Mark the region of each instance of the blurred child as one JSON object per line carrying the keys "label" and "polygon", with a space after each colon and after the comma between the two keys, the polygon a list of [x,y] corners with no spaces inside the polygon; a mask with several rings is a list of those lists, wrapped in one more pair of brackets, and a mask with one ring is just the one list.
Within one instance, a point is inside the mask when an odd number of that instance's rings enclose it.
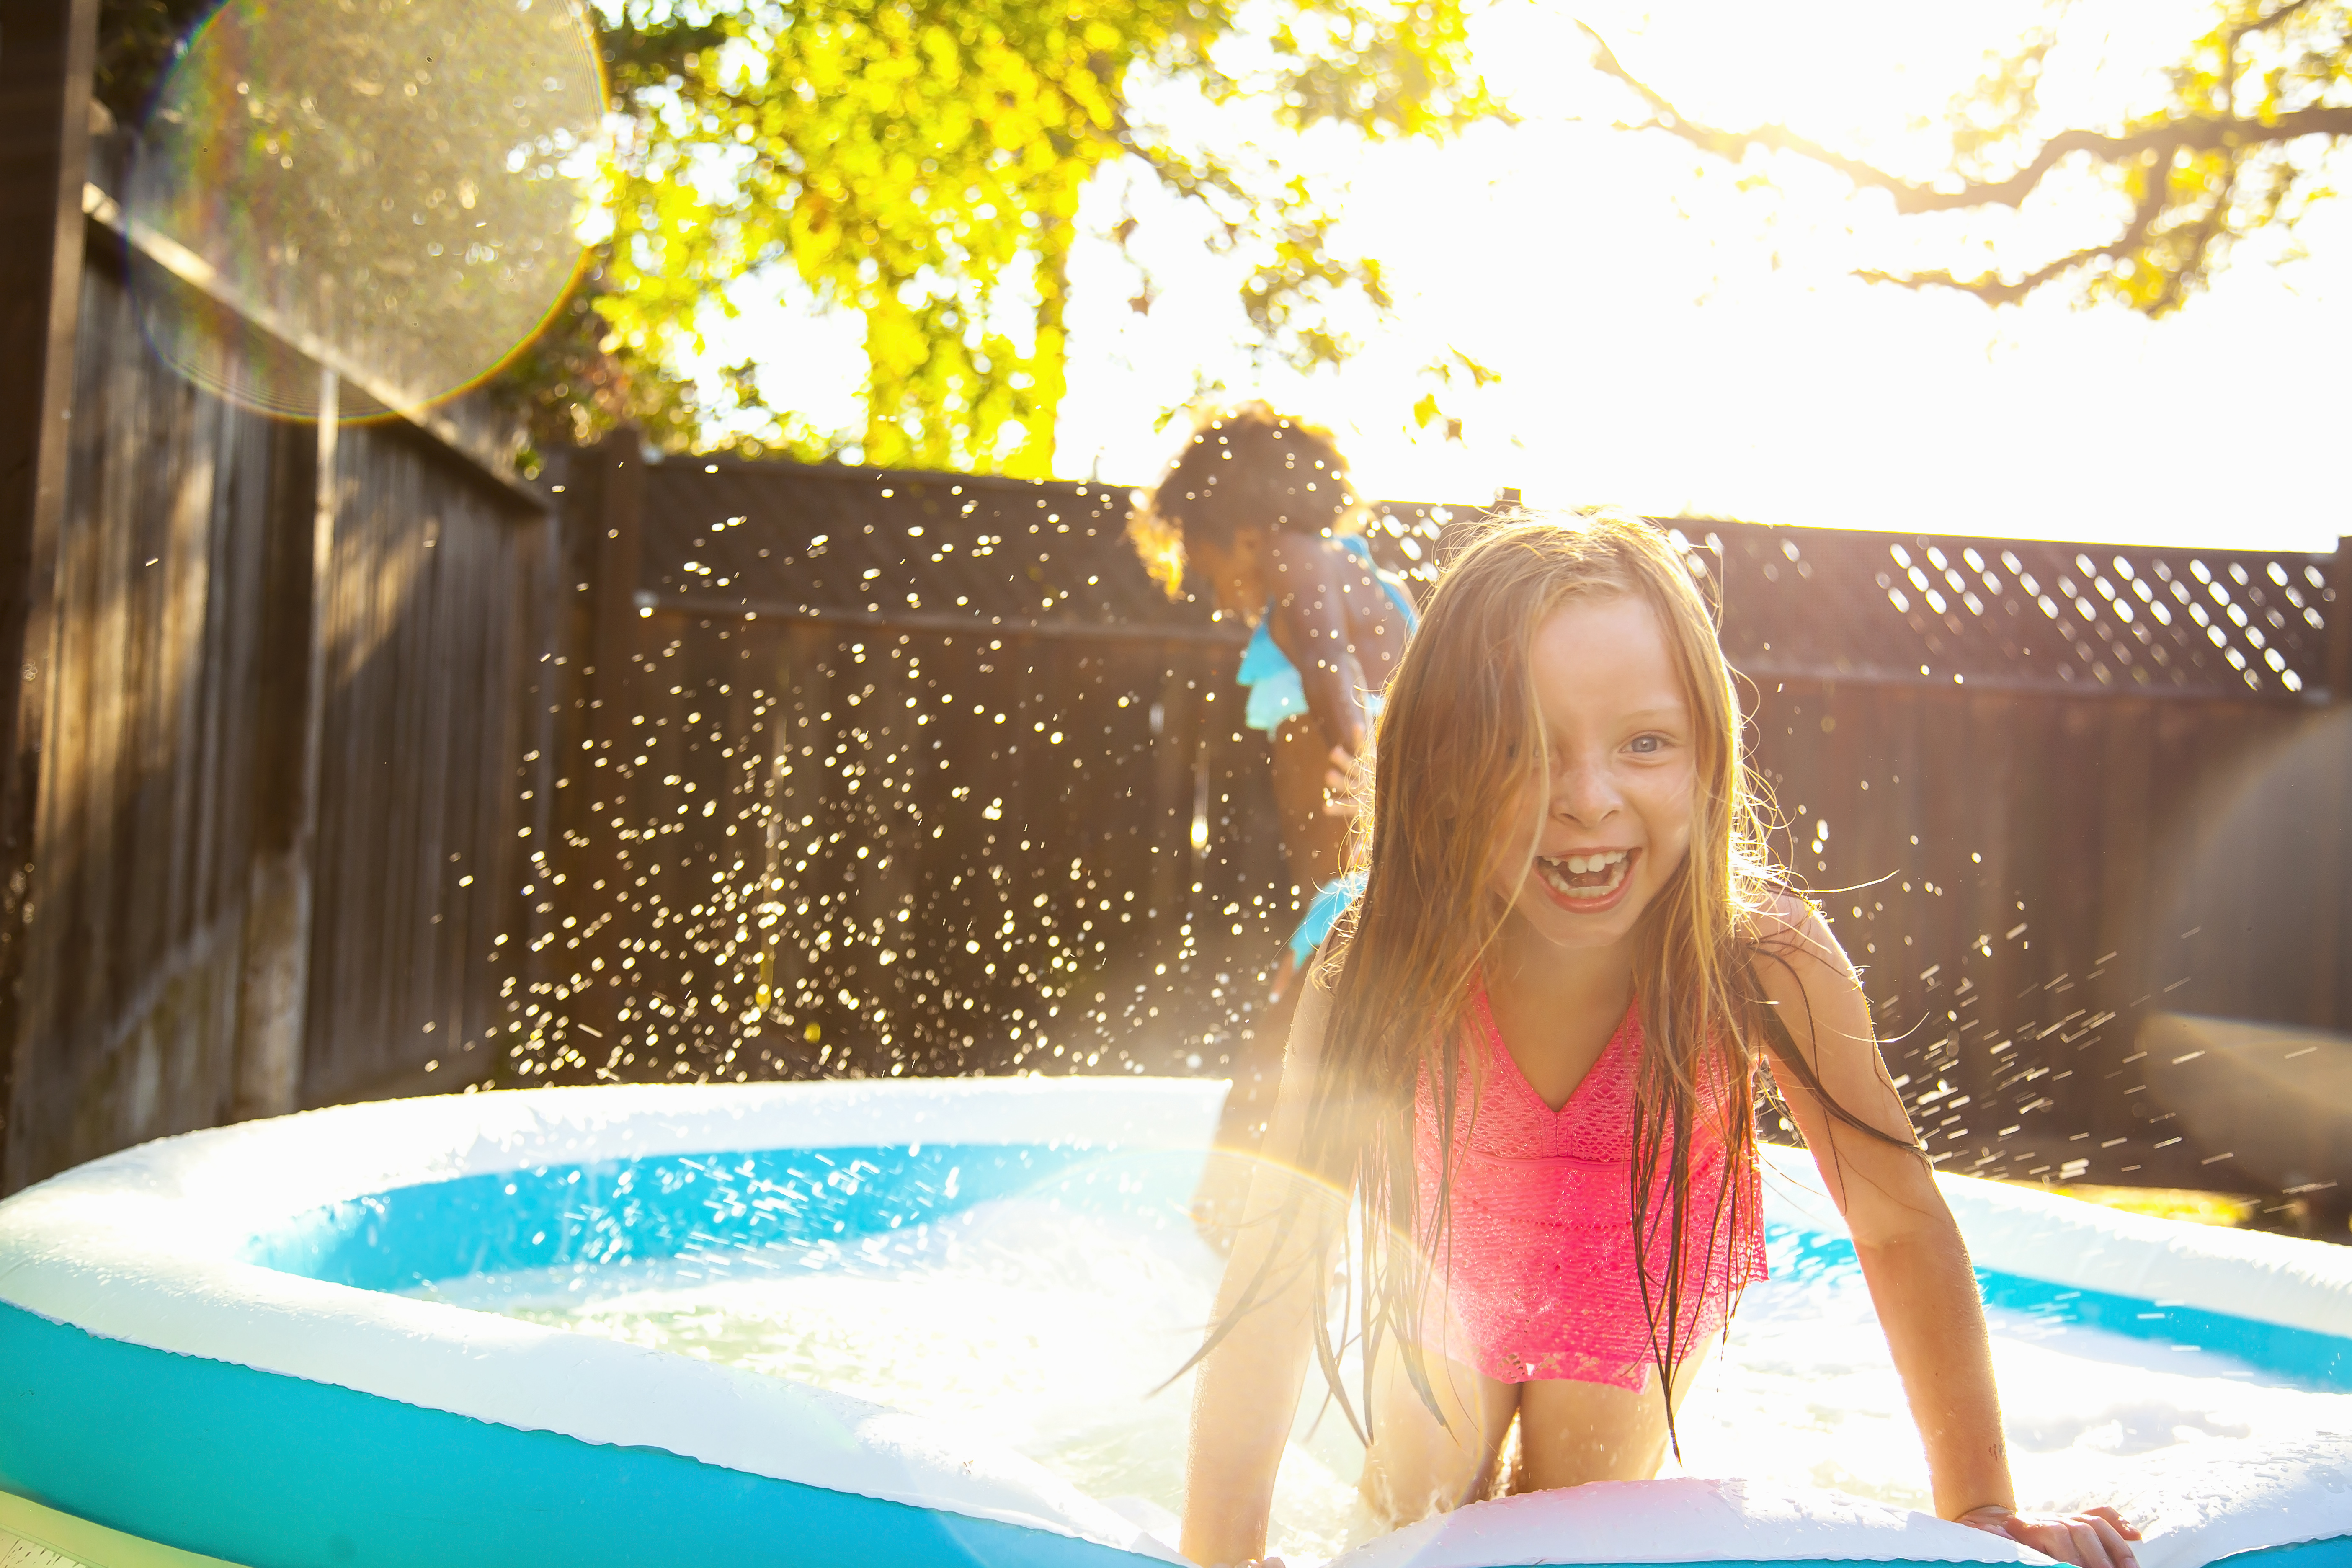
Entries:
{"label": "blurred child", "polygon": [[[1139,550],[1172,592],[1188,568],[1213,589],[1218,611],[1255,627],[1237,676],[1247,695],[1246,724],[1269,735],[1283,847],[1292,881],[1307,899],[1306,914],[1280,960],[1273,1005],[1262,1020],[1256,1051],[1234,1063],[1235,1089],[1228,1101],[1218,1146],[1246,1152],[1268,1111],[1274,1068],[1295,993],[1290,977],[1321,942],[1360,884],[1345,878],[1349,781],[1369,742],[1380,694],[1402,656],[1417,614],[1402,581],[1377,569],[1362,535],[1362,510],[1330,434],[1253,402],[1204,416],[1130,528]],[[1240,1195],[1242,1175],[1220,1163],[1203,1185],[1201,1216],[1213,1231]]]}

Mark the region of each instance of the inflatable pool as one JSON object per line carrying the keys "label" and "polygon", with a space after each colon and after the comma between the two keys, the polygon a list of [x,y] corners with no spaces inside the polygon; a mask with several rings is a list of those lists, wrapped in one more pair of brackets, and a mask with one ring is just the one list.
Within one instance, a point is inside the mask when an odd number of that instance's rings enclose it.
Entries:
{"label": "inflatable pool", "polygon": [[[1089,1568],[1176,1557],[1168,1497],[1121,1500],[1081,1480],[1173,1462],[1182,1390],[1159,1397],[1150,1442],[1110,1433],[1055,1448],[991,1378],[1025,1356],[1084,1391],[1151,1386],[1174,1368],[1214,1273],[1182,1216],[1223,1086],[1190,1080],[1034,1079],[529,1090],[348,1107],[162,1141],[84,1166],[0,1203],[0,1558],[14,1536],[93,1568],[214,1559],[248,1568],[639,1568],[652,1564],[954,1564]],[[2145,1220],[2032,1192],[1947,1177],[2003,1342],[2125,1390],[2051,1452],[2088,1457],[2111,1500],[2147,1523],[2145,1568],[2189,1568],[2238,1555],[2304,1568],[2352,1562],[2352,1249]],[[2038,1562],[2034,1554],[1903,1506],[1900,1477],[1758,1470],[1872,1415],[1859,1395],[1841,1414],[1817,1345],[1776,1374],[1774,1335],[1820,1322],[1854,1344],[1853,1261],[1801,1156],[1775,1151],[1769,1197],[1776,1281],[1735,1326],[1725,1401],[1754,1398],[1785,1430],[1747,1467],[1486,1503],[1352,1549],[1347,1568],[1499,1568],[1540,1563]],[[929,1348],[872,1349],[897,1300],[928,1301]],[[1065,1272],[1013,1296],[1003,1269],[1051,1256]],[[1158,1351],[1116,1338],[1165,1298]],[[951,1385],[971,1395],[961,1415],[903,1407]],[[863,1346],[873,1365],[829,1379],[829,1359]],[[947,1342],[986,1332],[991,1349],[957,1360]],[[1844,1457],[1888,1446],[1853,1428]],[[1320,1442],[1303,1414],[1299,1472]],[[1771,1376],[1813,1391],[1793,1410]],[[1124,1268],[1127,1294],[1087,1294]]]}

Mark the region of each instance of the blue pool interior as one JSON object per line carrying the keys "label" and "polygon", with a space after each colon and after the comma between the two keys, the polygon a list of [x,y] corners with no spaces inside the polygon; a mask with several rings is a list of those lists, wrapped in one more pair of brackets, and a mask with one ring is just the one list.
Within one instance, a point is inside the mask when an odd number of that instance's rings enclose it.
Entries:
{"label": "blue pool interior", "polygon": [[[464,1277],[688,1260],[716,1274],[767,1267],[786,1257],[793,1268],[887,1264],[897,1236],[999,1198],[1042,1199],[1055,1208],[1143,1228],[1181,1227],[1200,1155],[1182,1152],[1112,1152],[1072,1142],[1021,1145],[935,1143],[651,1156],[553,1165],[401,1187],[315,1210],[247,1243],[245,1260],[301,1277],[373,1290],[410,1292]],[[2168,1302],[2073,1289],[2017,1274],[1978,1269],[1985,1302],[2048,1323],[2085,1327],[2183,1352],[2230,1358],[2273,1378],[2314,1390],[2352,1391],[2352,1341]],[[1857,1272],[1852,1244],[1843,1237],[1775,1223],[1767,1231],[1775,1279],[1794,1282]]]}

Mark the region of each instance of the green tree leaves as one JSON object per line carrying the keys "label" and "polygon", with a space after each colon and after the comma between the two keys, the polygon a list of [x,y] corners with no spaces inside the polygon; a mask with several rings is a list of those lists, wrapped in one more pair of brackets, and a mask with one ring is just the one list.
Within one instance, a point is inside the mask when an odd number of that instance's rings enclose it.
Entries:
{"label": "green tree leaves", "polygon": [[[1467,0],[601,0],[595,14],[620,130],[607,170],[614,226],[581,290],[501,374],[493,391],[529,414],[538,445],[579,442],[626,421],[666,447],[709,444],[715,425],[766,422],[765,435],[730,437],[737,448],[824,458],[848,447],[865,462],[1048,474],[1068,352],[1066,308],[1074,248],[1100,237],[1080,231],[1081,194],[1114,165],[1131,170],[1200,213],[1215,248],[1244,259],[1240,317],[1274,355],[1305,368],[1340,363],[1355,346],[1332,321],[1343,300],[1391,309],[1378,260],[1340,251],[1328,195],[1249,143],[1251,127],[1343,126],[1367,138],[1444,136],[1480,120],[1509,118],[1470,68]],[[723,373],[713,407],[685,375],[712,308],[747,279],[776,272],[795,279],[823,305],[861,317],[867,369],[862,431],[819,431],[740,363]],[[207,7],[206,0],[102,0],[99,96],[126,122],[135,121],[158,74]],[[1231,134],[1171,130],[1137,109],[1174,87],[1230,112]],[[1148,312],[1154,290],[1148,279],[1134,306]]]}
{"label": "green tree leaves", "polygon": [[[1067,289],[1083,189],[1110,164],[1129,163],[1202,212],[1217,239],[1253,260],[1240,302],[1248,322],[1275,351],[1301,365],[1338,362],[1350,346],[1328,323],[1328,306],[1344,294],[1389,309],[1377,261],[1337,253],[1333,215],[1311,184],[1245,154],[1144,122],[1133,110],[1139,85],[1187,83],[1214,103],[1267,101],[1284,126],[1342,123],[1367,136],[1437,136],[1504,110],[1469,73],[1464,0],[1286,0],[1244,10],[1233,0],[831,0],[793,10],[746,1],[684,22],[645,0],[633,0],[609,27],[614,85],[629,126],[613,161],[614,230],[594,301],[606,352],[658,377],[698,350],[704,307],[762,269],[786,269],[825,304],[863,317],[867,374],[856,454],[866,462],[1043,475],[1052,471],[1055,418],[1066,384]],[[770,444],[808,457],[829,455],[831,442],[788,422]],[[670,429],[692,428],[700,410],[671,414]],[[1256,57],[1251,69],[1227,66],[1243,44]]]}

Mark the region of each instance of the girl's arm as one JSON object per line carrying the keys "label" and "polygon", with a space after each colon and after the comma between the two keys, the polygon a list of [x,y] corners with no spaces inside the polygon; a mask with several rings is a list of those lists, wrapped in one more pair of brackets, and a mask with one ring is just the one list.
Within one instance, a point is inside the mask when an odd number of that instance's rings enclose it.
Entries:
{"label": "girl's arm", "polygon": [[[1262,1269],[1265,1270],[1255,1298],[1198,1368],[1192,1418],[1181,1550],[1203,1568],[1248,1563],[1262,1558],[1276,1478],[1312,1353],[1310,1269],[1314,1227],[1337,1221],[1320,1190],[1294,1175],[1329,999],[1320,985],[1307,979],[1294,1017],[1275,1114],[1261,1151],[1211,1325],[1225,1323]],[[1289,1203],[1297,1220],[1288,1238],[1277,1244],[1276,1219]]]}
{"label": "girl's arm", "polygon": [[1344,588],[1339,577],[1339,549],[1326,537],[1275,529],[1271,534],[1269,573],[1274,607],[1271,632],[1276,645],[1299,673],[1309,710],[1328,742],[1356,755],[1363,752],[1370,726],[1363,700],[1363,678],[1349,642]]}
{"label": "girl's arm", "polygon": [[2017,1515],[1981,1302],[1966,1247],[1926,1159],[1913,1148],[1913,1129],[1877,1047],[1865,998],[1854,972],[1821,915],[1792,898],[1775,915],[1756,962],[1757,979],[1829,1101],[1883,1137],[1845,1121],[1788,1066],[1775,1079],[1852,1235],[1861,1266],[1926,1449],[1937,1513],[2001,1532],[2059,1559],[2097,1568],[2131,1568],[2136,1561],[2126,1541],[2139,1535],[2106,1508],[2067,1518]]}

